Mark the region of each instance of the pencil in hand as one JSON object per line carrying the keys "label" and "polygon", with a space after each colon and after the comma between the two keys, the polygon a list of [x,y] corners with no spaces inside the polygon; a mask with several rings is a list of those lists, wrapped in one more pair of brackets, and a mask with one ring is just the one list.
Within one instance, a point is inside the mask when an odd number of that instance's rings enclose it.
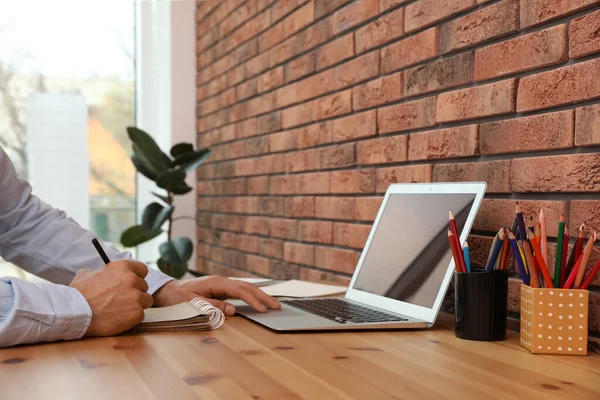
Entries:
{"label": "pencil in hand", "polygon": [[92,243],[95,248],[105,264],[109,264],[111,262],[110,260],[104,251],[98,240],[95,237],[93,240],[92,238]]}

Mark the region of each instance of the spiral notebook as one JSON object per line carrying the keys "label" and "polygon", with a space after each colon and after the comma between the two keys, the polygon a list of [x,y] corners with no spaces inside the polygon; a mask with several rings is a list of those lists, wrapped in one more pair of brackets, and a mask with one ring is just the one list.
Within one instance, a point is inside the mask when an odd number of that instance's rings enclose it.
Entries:
{"label": "spiral notebook", "polygon": [[224,322],[225,317],[222,311],[206,301],[197,297],[189,302],[185,302],[166,307],[149,308],[144,311],[145,315],[141,323],[134,327],[134,331],[143,332],[172,331],[197,331],[218,329]]}

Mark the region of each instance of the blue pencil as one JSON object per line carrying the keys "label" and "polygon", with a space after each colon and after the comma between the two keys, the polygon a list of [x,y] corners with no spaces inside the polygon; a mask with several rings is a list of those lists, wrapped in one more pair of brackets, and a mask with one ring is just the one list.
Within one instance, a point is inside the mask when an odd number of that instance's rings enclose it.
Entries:
{"label": "blue pencil", "polygon": [[521,253],[514,235],[512,232],[509,232],[509,239],[511,246],[513,250],[513,256],[518,267],[523,281],[527,285],[529,285],[529,277],[525,271],[524,263],[521,257]]}
{"label": "blue pencil", "polygon": [[489,272],[493,270],[504,241],[504,227],[502,227],[497,235],[495,240],[492,245],[493,247],[492,252],[488,260],[486,267],[486,271]]}
{"label": "blue pencil", "polygon": [[519,231],[517,234],[516,238],[518,238],[522,243],[527,237],[527,233],[525,227],[524,219],[521,207],[517,201],[516,203],[516,214],[518,221]]}
{"label": "blue pencil", "polygon": [[469,247],[467,242],[465,242],[463,247],[464,261],[465,259],[466,269],[467,273],[471,273],[470,253]]}

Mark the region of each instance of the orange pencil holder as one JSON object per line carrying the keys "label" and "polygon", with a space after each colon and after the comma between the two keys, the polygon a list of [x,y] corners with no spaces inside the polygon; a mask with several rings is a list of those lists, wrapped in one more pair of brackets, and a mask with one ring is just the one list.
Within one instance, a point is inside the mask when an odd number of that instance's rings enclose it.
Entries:
{"label": "orange pencil holder", "polygon": [[589,294],[588,290],[543,288],[533,288],[521,283],[520,292],[520,345],[532,353],[537,354],[572,355],[587,355],[588,325],[588,308]]}

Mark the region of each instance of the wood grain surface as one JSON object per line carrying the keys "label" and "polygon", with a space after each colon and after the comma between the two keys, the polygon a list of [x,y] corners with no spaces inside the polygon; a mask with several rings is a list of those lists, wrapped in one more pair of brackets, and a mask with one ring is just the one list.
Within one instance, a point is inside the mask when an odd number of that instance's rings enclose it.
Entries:
{"label": "wood grain surface", "polygon": [[239,317],[229,318],[224,326],[216,331],[193,333],[126,334],[116,337],[24,346],[0,350],[0,399],[170,399],[507,399],[600,399],[600,354],[591,354],[586,357],[532,355],[518,345],[518,334],[509,331],[507,341],[490,343],[459,340],[454,335],[451,316],[442,315],[434,329],[411,331],[277,334]]}

